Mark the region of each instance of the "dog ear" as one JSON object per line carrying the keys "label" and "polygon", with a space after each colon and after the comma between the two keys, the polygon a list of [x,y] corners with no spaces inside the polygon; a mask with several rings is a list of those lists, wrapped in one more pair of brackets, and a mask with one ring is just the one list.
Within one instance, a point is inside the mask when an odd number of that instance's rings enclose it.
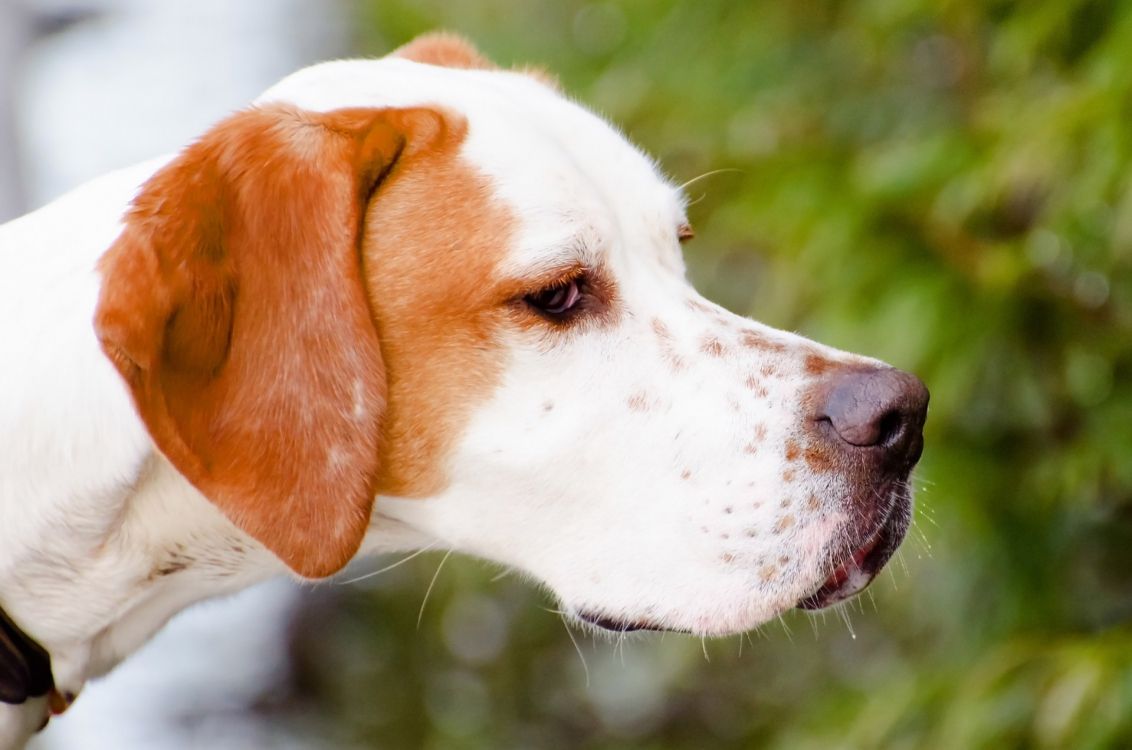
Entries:
{"label": "dog ear", "polygon": [[421,35],[392,52],[390,56],[399,57],[417,62],[446,67],[472,69],[497,69],[496,65],[482,54],[474,45],[462,36],[449,32],[438,31]]}
{"label": "dog ear", "polygon": [[378,465],[379,436],[386,395],[384,365],[363,277],[361,238],[367,203],[377,187],[417,149],[429,147],[448,130],[443,115],[430,109],[355,109],[316,114],[274,104],[241,112],[224,120],[145,183],[124,220],[123,232],[98,263],[103,279],[94,323],[101,345],[126,382],[154,442],[171,463],[232,520],[301,576],[322,577],[337,571],[356,553],[370,520]]}

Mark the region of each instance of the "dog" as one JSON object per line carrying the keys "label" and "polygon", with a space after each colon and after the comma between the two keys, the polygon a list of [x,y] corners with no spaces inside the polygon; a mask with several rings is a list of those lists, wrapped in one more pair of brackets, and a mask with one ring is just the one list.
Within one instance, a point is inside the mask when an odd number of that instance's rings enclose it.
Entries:
{"label": "dog", "polygon": [[693,236],[681,191],[609,124],[564,96],[546,73],[498,68],[460,37],[432,33],[381,59],[329,62],[298,71],[175,155],[111,173],[0,229],[0,337],[6,353],[0,389],[0,747],[17,747],[76,697],[86,681],[109,671],[184,607],[279,574],[322,580],[361,555],[441,547],[495,561],[544,583],[573,619],[606,631],[671,630],[709,637],[745,631],[793,607],[827,607],[862,591],[898,547],[912,517],[911,471],[921,455],[928,392],[912,374],[741,318],[701,298],[686,280],[680,245]]}

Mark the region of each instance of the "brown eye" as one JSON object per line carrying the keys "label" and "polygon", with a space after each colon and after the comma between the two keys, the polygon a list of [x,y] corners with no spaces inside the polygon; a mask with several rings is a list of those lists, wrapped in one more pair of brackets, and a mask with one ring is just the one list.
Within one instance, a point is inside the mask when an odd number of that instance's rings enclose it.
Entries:
{"label": "brown eye", "polygon": [[575,278],[565,283],[543,289],[526,297],[526,302],[540,312],[552,318],[560,318],[566,315],[578,304],[582,296],[579,280]]}

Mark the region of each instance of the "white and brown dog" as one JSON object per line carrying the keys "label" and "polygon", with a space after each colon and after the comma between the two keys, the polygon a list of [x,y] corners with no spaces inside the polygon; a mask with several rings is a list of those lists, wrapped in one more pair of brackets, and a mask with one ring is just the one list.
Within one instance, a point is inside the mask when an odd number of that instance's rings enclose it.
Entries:
{"label": "white and brown dog", "polygon": [[533,73],[497,70],[460,39],[434,34],[382,60],[328,62],[295,73],[177,155],[107,175],[0,229],[0,608],[0,747],[18,746],[90,678],[108,672],[182,608],[286,571],[306,579],[329,577],[358,555],[435,546],[494,560],[543,582],[577,619],[611,630],[649,628],[719,636],[749,629],[793,607],[820,608],[860,592],[897,548],[910,519],[909,472],[919,457],[928,393],[914,376],[733,315],[699,297],[686,280],[679,244],[691,235],[681,192],[615,130]]}

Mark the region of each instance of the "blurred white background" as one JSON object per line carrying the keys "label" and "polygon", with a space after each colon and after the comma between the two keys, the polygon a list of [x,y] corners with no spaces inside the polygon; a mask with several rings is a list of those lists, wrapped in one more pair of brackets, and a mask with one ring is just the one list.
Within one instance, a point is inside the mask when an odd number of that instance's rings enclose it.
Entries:
{"label": "blurred white background", "polygon": [[[0,0],[0,222],[40,206],[91,177],[183,146],[224,115],[244,105],[279,78],[307,64],[349,53],[351,7],[343,0]],[[286,635],[300,590],[280,579],[226,600],[206,603],[179,616],[141,652],[108,678],[90,683],[72,709],[51,723],[32,745],[37,750],[160,750],[208,747],[213,750],[320,746],[316,736],[302,741],[293,721],[281,721],[279,709],[256,711],[286,689]]]}

